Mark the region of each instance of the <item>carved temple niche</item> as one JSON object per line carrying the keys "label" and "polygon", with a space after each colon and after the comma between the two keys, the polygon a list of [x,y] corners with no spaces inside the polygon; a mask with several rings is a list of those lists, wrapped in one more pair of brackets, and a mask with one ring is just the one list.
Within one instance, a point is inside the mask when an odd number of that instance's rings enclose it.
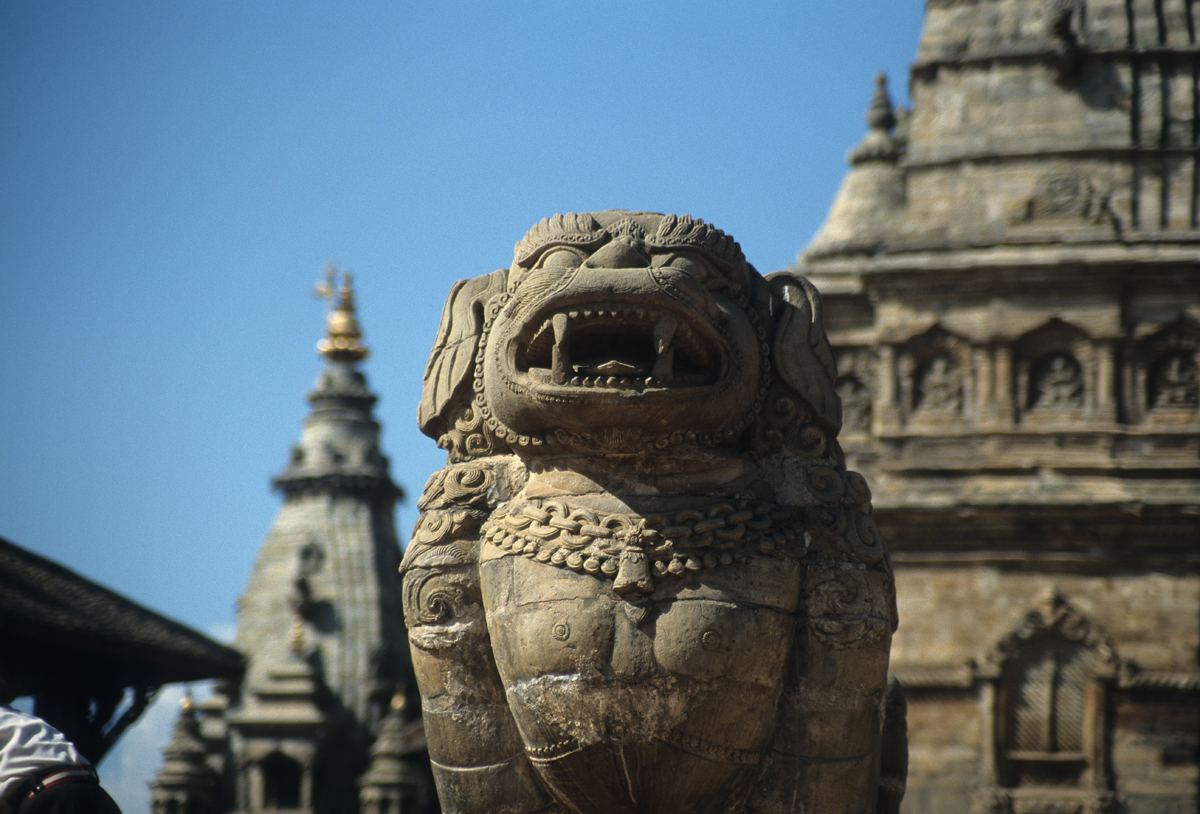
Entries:
{"label": "carved temple niche", "polygon": [[898,364],[902,414],[908,422],[919,425],[942,426],[959,422],[973,412],[973,381],[969,346],[966,341],[950,333],[939,326],[935,326],[923,334],[910,340],[901,347]]}
{"label": "carved temple niche", "polygon": [[837,356],[836,362],[839,374],[835,388],[842,402],[842,433],[865,434],[870,432],[874,413],[873,404],[873,394],[875,390],[876,361],[874,355],[866,348],[851,348],[841,351]]}
{"label": "carved temple niche", "polygon": [[1200,420],[1200,325],[1183,315],[1143,341],[1135,354],[1132,363],[1133,384],[1131,388],[1133,404],[1131,412],[1133,420],[1154,424],[1177,425],[1193,424]]}
{"label": "carved temple niche", "polygon": [[[1094,413],[1097,401],[1098,353],[1085,332],[1056,318],[1023,336],[1016,344],[1015,399],[1021,420],[1039,422],[1047,420],[1053,422],[1086,419]],[[1111,382],[1111,375],[1099,374],[1100,379]]]}
{"label": "carved temple niche", "polygon": [[1091,814],[1112,811],[1117,802],[1112,787],[1107,731],[1107,698],[1117,675],[1118,661],[1114,647],[1100,628],[1074,608],[1054,589],[1026,614],[1021,623],[992,650],[981,673],[986,685],[984,713],[992,735],[989,743],[981,810],[1002,814],[1060,814],[1065,811]]}

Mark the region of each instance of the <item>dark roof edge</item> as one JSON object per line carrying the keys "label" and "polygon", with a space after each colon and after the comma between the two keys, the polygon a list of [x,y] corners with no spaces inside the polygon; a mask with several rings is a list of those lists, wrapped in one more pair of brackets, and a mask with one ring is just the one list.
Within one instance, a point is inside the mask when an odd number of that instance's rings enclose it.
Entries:
{"label": "dark roof edge", "polygon": [[[237,676],[244,670],[245,660],[240,652],[184,625],[155,612],[48,559],[0,537],[0,582],[5,584],[4,596],[0,596],[0,616],[5,634],[19,636],[35,633],[43,639],[50,638],[84,649],[102,651],[163,667],[168,682]],[[87,604],[88,613],[81,613],[80,603]]]}

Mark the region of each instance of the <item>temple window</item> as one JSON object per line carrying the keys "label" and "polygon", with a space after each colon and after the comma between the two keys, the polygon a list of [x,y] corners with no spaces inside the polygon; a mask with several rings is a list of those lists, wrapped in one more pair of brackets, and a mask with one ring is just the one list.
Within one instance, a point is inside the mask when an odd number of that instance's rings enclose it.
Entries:
{"label": "temple window", "polygon": [[1099,627],[1078,612],[1057,590],[1051,589],[1024,617],[1012,632],[997,644],[985,659],[984,714],[992,719],[987,761],[992,767],[980,790],[991,811],[1007,814],[1054,814],[1065,810],[1093,812],[1102,810],[1116,799],[1105,732],[1107,727],[1107,697],[1116,679],[1119,664],[1114,647]]}
{"label": "temple window", "polygon": [[1084,728],[1087,686],[1091,678],[1090,653],[1081,644],[1049,636],[1029,643],[1016,653],[1009,664],[1004,681],[1007,693],[1005,732],[1005,749],[1011,785],[1075,785],[1087,763]]}

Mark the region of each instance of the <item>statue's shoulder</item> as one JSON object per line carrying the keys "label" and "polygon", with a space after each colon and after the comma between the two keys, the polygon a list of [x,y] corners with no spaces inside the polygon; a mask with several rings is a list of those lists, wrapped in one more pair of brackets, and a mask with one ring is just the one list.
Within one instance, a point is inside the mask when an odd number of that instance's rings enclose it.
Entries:
{"label": "statue's shoulder", "polygon": [[443,567],[475,564],[478,560],[479,530],[498,505],[509,499],[521,489],[528,477],[526,467],[514,456],[497,455],[452,463],[434,473],[426,484],[418,504],[421,513],[414,529],[400,569],[402,574],[417,567]]}

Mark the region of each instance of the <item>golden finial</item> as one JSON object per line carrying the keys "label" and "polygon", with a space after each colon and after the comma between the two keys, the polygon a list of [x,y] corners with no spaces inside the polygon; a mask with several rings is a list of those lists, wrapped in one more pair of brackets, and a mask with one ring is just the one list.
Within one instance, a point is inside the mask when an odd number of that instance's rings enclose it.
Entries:
{"label": "golden finial", "polygon": [[[317,346],[318,352],[328,360],[343,362],[358,362],[367,358],[369,351],[360,341],[362,334],[355,316],[355,301],[352,285],[352,275],[346,271],[342,276],[342,284],[337,293],[337,302],[327,315],[327,337],[319,342]],[[318,285],[315,294],[324,299],[332,298],[338,272],[336,268],[331,265],[326,267],[324,281]]]}
{"label": "golden finial", "polygon": [[402,693],[397,692],[393,696],[390,703],[391,710],[404,710],[406,706],[406,699]]}
{"label": "golden finial", "polygon": [[294,616],[289,635],[289,649],[294,653],[301,653],[305,650],[304,629],[304,623],[302,618],[298,613]]}
{"label": "golden finial", "polygon": [[333,298],[335,288],[337,269],[334,264],[329,263],[324,267],[323,274],[324,276],[322,281],[318,283],[314,290],[313,295],[318,298],[327,300]]}

